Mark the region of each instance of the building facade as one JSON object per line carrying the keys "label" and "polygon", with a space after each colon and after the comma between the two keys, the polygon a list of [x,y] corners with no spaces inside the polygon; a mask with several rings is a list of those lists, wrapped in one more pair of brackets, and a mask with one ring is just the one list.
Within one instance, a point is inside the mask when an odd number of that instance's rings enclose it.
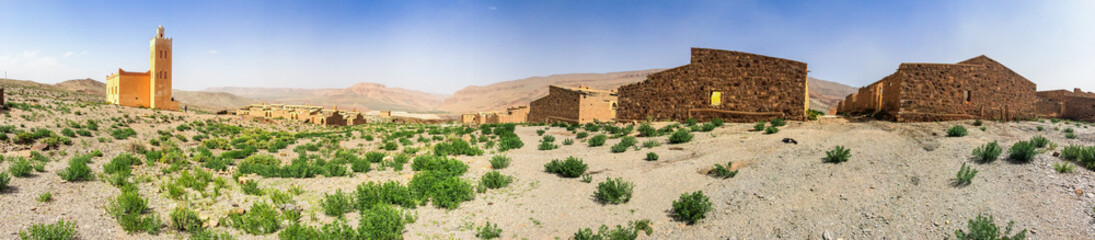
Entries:
{"label": "building facade", "polygon": [[1038,115],[1042,117],[1060,118],[1091,122],[1095,122],[1095,93],[1085,92],[1078,88],[1072,91],[1062,90],[1042,91],[1036,93],[1038,100],[1036,106]]}
{"label": "building facade", "polygon": [[778,118],[793,120],[805,120],[809,106],[807,76],[807,64],[796,61],[742,52],[692,47],[690,64],[652,74],[644,81],[619,87],[619,121],[660,121],[664,120],[683,121],[692,118],[702,121],[709,121],[718,118],[733,122],[747,122],[771,120]]}
{"label": "building facade", "polygon": [[837,114],[870,114],[901,122],[940,121],[967,119],[1009,120],[1028,119],[1035,117],[1035,84],[992,59],[982,55],[954,64],[916,63],[902,63],[896,72],[879,81],[862,88],[856,93],[850,95],[837,106]]}
{"label": "building facade", "polygon": [[618,97],[615,91],[598,90],[583,86],[573,88],[551,85],[547,96],[535,100],[530,103],[526,121],[533,123],[565,122],[570,123],[587,123],[597,121],[604,122],[615,121]]}
{"label": "building facade", "polygon": [[119,69],[106,77],[106,101],[112,104],[134,107],[143,107],[168,110],[179,110],[179,105],[172,96],[172,39],[164,37],[164,28],[160,25],[156,34],[150,41],[150,70],[146,72],[129,72]]}

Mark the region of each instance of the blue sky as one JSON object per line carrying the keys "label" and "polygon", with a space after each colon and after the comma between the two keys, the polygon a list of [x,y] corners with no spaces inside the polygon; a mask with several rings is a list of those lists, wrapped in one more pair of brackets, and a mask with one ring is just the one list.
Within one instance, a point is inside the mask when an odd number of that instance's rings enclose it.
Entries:
{"label": "blue sky", "polygon": [[1095,13],[1094,1],[586,1],[50,1],[0,1],[0,68],[11,78],[51,83],[86,77],[100,80],[119,67],[132,72],[148,70],[148,42],[158,25],[164,25],[167,35],[175,39],[174,88],[188,90],[225,86],[316,88],[343,88],[358,82],[373,82],[395,87],[448,94],[467,86],[552,74],[606,72],[676,67],[688,63],[690,46],[744,51],[807,62],[811,76],[859,87],[893,73],[901,62],[956,62],[982,54],[996,59],[1039,85],[1039,90],[1081,87],[1095,92]]}

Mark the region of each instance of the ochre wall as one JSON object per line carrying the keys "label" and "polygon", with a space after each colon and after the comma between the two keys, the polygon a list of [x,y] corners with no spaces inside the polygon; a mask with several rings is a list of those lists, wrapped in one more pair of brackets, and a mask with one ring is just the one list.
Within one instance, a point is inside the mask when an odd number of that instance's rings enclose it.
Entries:
{"label": "ochre wall", "polygon": [[147,72],[143,73],[137,72],[126,72],[119,69],[117,72],[107,77],[107,92],[106,94],[107,102],[124,106],[135,107],[150,107],[149,88],[149,75]]}
{"label": "ochre wall", "polygon": [[533,123],[552,122],[578,122],[579,108],[581,94],[573,91],[567,90],[557,86],[549,86],[549,91],[548,95],[542,98],[535,100],[530,103],[530,111],[528,117],[528,121]]}
{"label": "ochre wall", "polygon": [[[1075,89],[1074,91],[1060,90],[1044,91],[1036,93],[1038,97],[1059,106],[1058,110],[1052,114],[1044,117],[1059,117],[1067,119],[1084,121],[1095,122],[1095,93],[1084,92],[1079,89]],[[1049,112],[1049,110],[1041,110],[1040,108],[1039,112]]]}
{"label": "ochre wall", "polygon": [[[741,52],[711,49],[693,48],[691,63],[683,66],[652,74],[645,81],[620,87],[617,117],[619,121],[672,120],[681,122],[691,117],[701,121],[708,121],[716,118],[736,122],[748,122],[780,118],[794,120],[802,120],[806,118],[805,112],[808,107],[807,95],[807,64],[795,61]],[[711,105],[712,91],[721,91],[721,104],[716,106]]]}

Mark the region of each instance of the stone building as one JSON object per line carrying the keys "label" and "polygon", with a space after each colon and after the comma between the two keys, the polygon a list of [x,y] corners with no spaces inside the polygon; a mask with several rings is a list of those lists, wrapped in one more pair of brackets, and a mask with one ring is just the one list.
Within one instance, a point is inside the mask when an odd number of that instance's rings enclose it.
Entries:
{"label": "stone building", "polygon": [[357,111],[340,111],[336,108],[332,109],[324,109],[320,106],[300,105],[274,104],[253,104],[239,108],[236,112],[236,115],[270,119],[284,119],[300,121],[301,122],[332,126],[342,126],[363,124],[368,122],[364,114]]}
{"label": "stone building", "polygon": [[482,112],[462,114],[460,123],[465,124],[473,125],[484,124],[511,123],[522,123],[527,122],[530,109],[527,106],[508,107],[505,112],[501,113],[495,112]]}
{"label": "stone building", "polygon": [[165,38],[164,29],[161,25],[157,30],[156,34],[150,41],[150,70],[146,72],[129,72],[119,69],[106,77],[106,101],[112,104],[134,107],[143,107],[168,110],[179,110],[179,105],[172,96],[172,38]]}
{"label": "stone building", "polygon": [[1095,93],[1085,92],[1078,88],[1073,91],[1062,90],[1042,91],[1036,93],[1038,99],[1035,107],[1038,115],[1042,117],[1061,118],[1091,122],[1095,122]]}
{"label": "stone building", "polygon": [[690,64],[652,74],[644,81],[619,87],[619,109],[617,118],[621,121],[660,121],[664,120],[683,121],[693,117],[703,122],[718,118],[734,122],[748,122],[777,119],[805,120],[808,106],[807,64],[796,61],[735,51],[699,48],[692,48]]}
{"label": "stone building", "polygon": [[527,121],[531,123],[557,122],[580,123],[587,123],[596,121],[607,122],[616,120],[617,94],[613,91],[598,90],[583,86],[573,88],[551,85],[547,96],[531,101],[527,115]]}
{"label": "stone building", "polygon": [[992,59],[982,55],[954,64],[916,63],[902,63],[896,72],[879,81],[862,88],[838,104],[837,109],[838,114],[872,114],[901,122],[938,121],[966,119],[1012,120],[1033,118],[1035,114],[1035,84]]}

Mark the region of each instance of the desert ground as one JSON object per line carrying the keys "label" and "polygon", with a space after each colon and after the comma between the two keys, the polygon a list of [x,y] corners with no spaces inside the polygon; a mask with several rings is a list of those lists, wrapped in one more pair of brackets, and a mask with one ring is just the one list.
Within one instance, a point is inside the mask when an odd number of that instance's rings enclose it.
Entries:
{"label": "desert ground", "polygon": [[[1054,156],[1068,145],[1095,146],[1093,124],[1045,119],[1016,122],[984,121],[980,127],[969,121],[926,123],[897,123],[859,118],[826,116],[814,121],[791,121],[772,134],[752,130],[756,123],[727,123],[710,131],[695,131],[690,142],[671,144],[668,135],[636,138],[640,143],[619,154],[609,150],[624,137],[609,138],[603,146],[588,146],[593,135],[609,133],[578,127],[520,125],[513,132],[524,143],[521,148],[501,151],[499,136],[451,124],[427,125],[370,124],[348,127],[325,127],[280,120],[257,120],[235,116],[161,111],[105,105],[92,96],[49,89],[5,86],[9,110],[0,115],[0,126],[11,126],[5,141],[0,141],[4,157],[0,169],[7,173],[17,161],[44,155],[44,169],[22,177],[11,176],[7,189],[0,193],[0,238],[14,239],[33,225],[65,221],[73,223],[80,239],[148,239],[211,238],[264,239],[289,238],[288,230],[342,222],[354,228],[364,225],[360,209],[346,213],[342,220],[326,214],[323,202],[338,189],[352,197],[359,187],[367,182],[409,184],[421,172],[412,167],[419,157],[436,155],[437,145],[467,141],[482,154],[445,155],[469,166],[459,177],[469,187],[476,188],[482,176],[492,171],[491,158],[500,154],[513,160],[509,166],[496,171],[513,179],[508,186],[477,192],[451,209],[435,205],[435,199],[416,206],[390,205],[407,215],[408,223],[396,234],[408,239],[472,239],[488,221],[501,229],[501,239],[570,239],[581,229],[625,225],[632,221],[649,220],[651,231],[638,233],[641,239],[953,239],[957,230],[967,230],[966,222],[980,214],[993,215],[1001,229],[1010,220],[1031,239],[1095,239],[1095,172],[1078,165],[1072,172],[1060,173],[1053,165],[1071,162]],[[305,152],[304,165],[330,161],[341,151],[362,159],[371,151],[387,155],[365,172],[353,172],[351,164],[339,163],[346,175],[320,172],[308,177],[262,176],[243,172],[242,164],[257,155],[271,156],[287,167]],[[149,208],[138,215],[158,219],[151,227],[127,231],[109,210],[126,185],[134,186]],[[671,206],[682,194],[702,191],[710,200],[713,210],[693,225],[674,219]],[[233,223],[230,215],[252,211],[255,203],[273,203],[278,210],[273,228],[258,234],[248,233],[247,224]],[[60,137],[65,129],[88,129],[88,119],[99,125],[89,136],[77,135],[67,144],[44,144],[46,138],[20,142],[17,132],[46,128]],[[594,195],[600,182],[616,177],[634,184],[631,200],[619,204],[601,203]],[[545,163],[569,157],[581,158],[588,166],[589,182],[545,172]],[[1007,160],[1007,147],[1040,135],[1052,142],[1027,163]],[[93,179],[68,182],[61,177],[72,159],[99,151],[88,163]],[[122,154],[132,154],[142,161],[120,183],[103,167]],[[261,148],[244,159],[229,160],[231,152],[252,144],[267,144],[264,136],[287,137],[292,142],[282,147]],[[996,140],[1006,150],[999,160],[984,163],[972,160],[974,148]],[[201,171],[218,180],[201,189],[173,186],[179,178]],[[171,215],[178,208],[197,212],[200,229],[181,230]],[[851,149],[848,162],[825,163],[826,153],[837,145]],[[706,175],[715,165],[729,162],[739,173],[729,179]],[[964,163],[979,171],[968,185],[955,185],[956,174]],[[556,149],[539,151],[540,131],[555,138]],[[206,143],[211,139],[240,140],[222,149],[210,149]],[[967,127],[968,135],[948,138],[947,130],[956,125]],[[201,156],[204,149],[228,164],[222,167],[206,164],[214,160]],[[263,194],[245,194],[243,189],[246,182],[256,182]],[[116,137],[113,132],[132,128],[136,136]],[[678,123],[658,122],[651,125],[661,129]],[[398,143],[396,150],[384,150],[386,142]],[[164,157],[147,157],[151,151],[163,151]],[[393,160],[400,153],[410,159],[404,163]],[[651,151],[660,157],[655,161],[645,160]],[[52,195],[49,201],[39,201],[44,192]],[[643,147],[647,141],[657,142],[657,146]],[[1066,138],[1064,131],[1073,131],[1074,138]],[[182,155],[166,157],[172,150]],[[591,137],[577,138],[584,131]],[[798,143],[784,143],[787,137]]]}

